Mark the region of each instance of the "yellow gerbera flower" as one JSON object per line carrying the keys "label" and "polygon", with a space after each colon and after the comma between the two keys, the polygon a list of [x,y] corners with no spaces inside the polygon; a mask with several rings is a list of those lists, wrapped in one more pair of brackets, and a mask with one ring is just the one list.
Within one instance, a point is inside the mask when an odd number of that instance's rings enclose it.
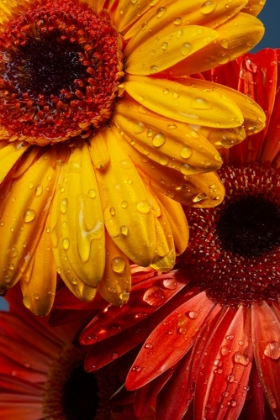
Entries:
{"label": "yellow gerbera flower", "polygon": [[129,262],[165,270],[173,267],[176,253],[181,253],[186,246],[188,237],[187,225],[180,205],[171,199],[198,206],[214,206],[223,199],[223,188],[215,174],[202,174],[220,168],[221,159],[216,147],[228,147],[264,126],[264,114],[253,101],[224,87],[187,76],[232,59],[249,49],[258,42],[263,33],[263,26],[254,16],[261,10],[260,2],[241,0],[199,1],[131,0],[12,0],[0,3],[0,197],[0,230],[2,238],[0,246],[0,285],[2,294],[20,280],[25,305],[39,315],[47,314],[51,307],[55,295],[57,271],[75,296],[90,301],[98,290],[108,301],[120,305],[127,301],[130,288]]}

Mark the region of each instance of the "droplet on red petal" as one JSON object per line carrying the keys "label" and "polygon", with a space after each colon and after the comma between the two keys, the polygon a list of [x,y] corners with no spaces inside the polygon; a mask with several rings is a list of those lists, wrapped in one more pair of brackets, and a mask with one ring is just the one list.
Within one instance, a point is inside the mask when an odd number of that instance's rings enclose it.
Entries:
{"label": "droplet on red petal", "polygon": [[166,300],[164,292],[160,287],[155,286],[150,288],[144,293],[143,297],[143,301],[147,303],[149,305],[155,307],[161,306],[165,301]]}
{"label": "droplet on red petal", "polygon": [[264,353],[266,356],[274,360],[275,360],[279,359],[280,355],[280,343],[276,341],[271,341],[273,342],[268,343],[265,348]]}

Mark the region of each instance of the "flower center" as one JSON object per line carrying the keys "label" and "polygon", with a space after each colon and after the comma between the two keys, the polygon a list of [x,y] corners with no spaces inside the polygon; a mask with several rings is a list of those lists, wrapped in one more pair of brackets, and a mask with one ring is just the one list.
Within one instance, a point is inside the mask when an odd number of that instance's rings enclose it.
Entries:
{"label": "flower center", "polygon": [[27,9],[22,7],[13,11],[13,18],[0,28],[0,123],[5,129],[4,138],[11,139],[19,138],[34,144],[45,145],[78,136],[85,138],[104,125],[111,115],[116,96],[118,92],[117,86],[123,76],[122,67],[122,42],[120,36],[112,26],[107,14],[98,15],[86,4],[75,1],[61,0],[53,1],[47,0],[43,5],[40,1],[31,3]]}
{"label": "flower center", "polygon": [[264,300],[271,300],[280,298],[280,169],[255,163],[245,166],[235,167],[227,166],[221,169],[219,173],[225,185],[227,195],[224,201],[218,208],[210,209],[186,209],[187,216],[190,224],[190,243],[184,256],[184,260],[191,280],[206,290],[210,298],[221,303],[234,305],[256,303],[260,303]]}
{"label": "flower center", "polygon": [[109,420],[113,419],[111,412],[112,406],[110,398],[120,385],[116,370],[110,366],[101,369],[93,374],[85,372],[83,368],[84,353],[75,349],[70,345],[65,347],[51,367],[47,382],[45,383],[44,404],[44,420]]}
{"label": "flower center", "polygon": [[224,209],[217,223],[217,232],[224,249],[245,257],[251,257],[259,255],[270,250],[280,243],[280,207],[275,203],[270,201],[263,196],[255,196],[247,195],[234,202],[230,202],[228,206]]}

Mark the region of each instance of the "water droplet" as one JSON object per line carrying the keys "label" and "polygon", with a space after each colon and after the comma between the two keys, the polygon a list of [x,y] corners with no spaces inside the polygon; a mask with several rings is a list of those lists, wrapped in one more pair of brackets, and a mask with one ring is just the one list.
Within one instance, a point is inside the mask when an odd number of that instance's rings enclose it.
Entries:
{"label": "water droplet", "polygon": [[229,41],[226,39],[222,39],[220,42],[221,46],[226,49],[229,47]]}
{"label": "water droplet", "polygon": [[208,101],[205,99],[198,97],[197,97],[191,101],[191,106],[193,109],[204,110],[208,110],[212,109],[212,104]]}
{"label": "water droplet", "polygon": [[71,280],[73,285],[77,285],[77,280],[74,276]]}
{"label": "water droplet", "polygon": [[212,13],[215,9],[217,5],[217,2],[209,1],[207,1],[203,3],[200,9],[201,13],[204,14],[208,14]]}
{"label": "water droplet", "polygon": [[226,356],[230,353],[230,349],[228,347],[224,346],[222,346],[220,350],[220,352],[222,356]]}
{"label": "water droplet", "polygon": [[29,182],[28,186],[28,190],[29,188],[31,190],[34,186],[35,185],[31,182]]}
{"label": "water droplet", "polygon": [[68,200],[67,198],[63,198],[60,202],[60,211],[62,214],[66,214],[68,209]]}
{"label": "water droplet", "polygon": [[152,348],[152,344],[150,343],[146,343],[144,346],[144,348],[148,349]]}
{"label": "water droplet", "polygon": [[35,196],[37,196],[37,197],[41,195],[43,191],[43,189],[42,185],[38,185],[35,190]]}
{"label": "water droplet", "polygon": [[143,369],[139,366],[134,366],[132,369],[133,372],[139,372]]}
{"label": "water droplet", "polygon": [[192,150],[188,147],[183,147],[180,152],[181,157],[185,159],[189,158],[192,154]]}
{"label": "water droplet", "polygon": [[112,259],[111,264],[112,270],[116,273],[122,273],[124,271],[126,264],[124,258],[120,257],[116,257]]}
{"label": "water droplet", "polygon": [[62,241],[62,245],[64,249],[64,250],[68,250],[70,245],[70,241],[69,238],[64,238]]}
{"label": "water droplet", "polygon": [[18,251],[16,247],[12,247],[10,251],[9,256],[13,258],[17,256],[18,255]]}
{"label": "water droplet", "polygon": [[35,300],[39,300],[39,295],[40,294],[36,293],[35,292],[34,297]]}
{"label": "water droplet", "polygon": [[150,66],[150,74],[155,74],[159,72],[160,70],[158,66],[154,65]]}
{"label": "water droplet", "polygon": [[280,343],[276,341],[271,341],[273,342],[268,343],[265,348],[264,353],[266,356],[274,360],[275,360],[279,359],[280,355]]}
{"label": "water droplet", "polygon": [[178,99],[180,95],[178,92],[173,92],[172,97],[174,99]]}
{"label": "water droplet", "polygon": [[95,198],[96,197],[96,193],[95,189],[90,189],[88,192],[88,196],[91,198]]}
{"label": "water droplet", "polygon": [[169,94],[170,90],[168,89],[163,89],[163,94],[165,95]]}
{"label": "water droplet", "polygon": [[146,291],[143,296],[143,301],[147,303],[149,305],[153,307],[157,307],[162,305],[165,301],[165,296],[164,292],[160,287],[154,286],[146,290]]}
{"label": "water droplet", "polygon": [[150,212],[151,208],[151,207],[147,201],[145,199],[144,201],[140,201],[137,205],[137,210],[141,213],[146,214]]}
{"label": "water droplet", "polygon": [[176,289],[177,285],[177,282],[173,279],[167,279],[163,280],[163,286],[168,289],[171,290],[172,290]]}
{"label": "water droplet", "polygon": [[199,314],[195,311],[189,311],[191,312],[187,312],[189,313],[187,314],[190,319],[196,319],[198,315]]}
{"label": "water droplet", "polygon": [[155,147],[159,147],[163,146],[166,141],[166,138],[164,134],[162,133],[158,133],[153,136],[152,142]]}
{"label": "water droplet", "polygon": [[165,7],[161,7],[157,10],[156,14],[157,18],[161,18],[166,12],[166,8]]}
{"label": "water droplet", "polygon": [[167,42],[163,42],[162,45],[162,50],[165,51],[166,51],[168,47],[168,43]]}
{"label": "water droplet", "polygon": [[176,17],[173,21],[173,23],[175,26],[179,26],[181,24],[182,20],[180,17]]}
{"label": "water droplet", "polygon": [[179,29],[176,33],[176,37],[177,39],[181,39],[183,35],[184,32],[183,29]]}
{"label": "water droplet", "polygon": [[195,203],[198,203],[207,198],[207,195],[204,193],[200,193],[196,195],[192,201]]}
{"label": "water droplet", "polygon": [[130,294],[128,292],[124,292],[119,295],[119,296],[122,302],[122,304],[126,304],[128,302]]}
{"label": "water droplet", "polygon": [[13,271],[15,267],[14,264],[10,263],[9,265],[9,269]]}
{"label": "water droplet", "polygon": [[240,364],[244,366],[247,366],[249,364],[250,360],[251,359],[247,356],[239,352],[236,352],[234,355],[234,362]]}
{"label": "water droplet", "polygon": [[182,335],[185,335],[187,332],[187,328],[183,326],[184,327],[180,327],[178,330],[178,333]]}
{"label": "water droplet", "polygon": [[35,219],[36,215],[35,211],[32,209],[28,209],[24,214],[23,218],[24,222],[29,223],[33,221]]}
{"label": "water droplet", "polygon": [[128,227],[124,225],[123,224],[120,228],[120,231],[123,236],[127,236],[128,234]]}
{"label": "water droplet", "polygon": [[189,43],[184,43],[181,48],[181,52],[183,56],[185,56],[189,55],[192,49],[192,45]]}
{"label": "water droplet", "polygon": [[145,131],[145,127],[143,123],[141,122],[136,122],[136,124],[135,122],[133,126],[133,130],[136,134],[140,134],[144,132]]}
{"label": "water droplet", "polygon": [[111,216],[115,216],[116,212],[115,208],[113,207],[112,207],[109,209]]}
{"label": "water droplet", "polygon": [[125,209],[128,207],[128,202],[127,201],[123,201],[121,204],[121,206],[124,210]]}
{"label": "water droplet", "polygon": [[234,379],[234,375],[228,375],[227,380],[228,382],[232,383],[233,382],[235,378]]}

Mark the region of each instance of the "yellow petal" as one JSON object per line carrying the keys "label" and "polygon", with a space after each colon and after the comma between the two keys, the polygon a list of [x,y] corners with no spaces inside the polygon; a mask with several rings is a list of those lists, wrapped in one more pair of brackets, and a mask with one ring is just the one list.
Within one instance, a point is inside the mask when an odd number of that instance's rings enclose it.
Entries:
{"label": "yellow petal", "polygon": [[242,54],[253,48],[261,39],[264,33],[264,28],[262,23],[256,18],[248,14],[240,13],[238,15],[221,26],[216,29],[219,34],[217,39],[185,59],[164,72],[165,76],[182,77],[188,74],[193,74],[207,70],[216,66],[224,64],[239,57]]}
{"label": "yellow petal", "polygon": [[248,0],[248,4],[245,6],[244,7],[243,11],[247,13],[249,13],[255,16],[257,16],[263,8],[266,3],[266,0]]}
{"label": "yellow petal", "polygon": [[[71,154],[68,162],[63,165],[60,181],[57,187],[57,190],[52,208],[52,237],[56,262],[60,269],[60,274],[63,280],[68,284],[74,284],[80,279],[91,288],[96,288],[103,276],[105,260],[105,244],[103,214],[99,196],[98,187],[89,152],[87,144],[80,147],[75,147]],[[81,293],[81,285],[77,284],[77,288]]]}
{"label": "yellow petal", "polygon": [[[254,101],[249,97],[241,93],[236,90],[226,86],[219,85],[214,83],[210,84],[204,80],[195,80],[195,84],[202,90],[205,89],[216,89],[220,91],[220,94],[230,98],[239,108],[243,114],[244,120],[243,128],[245,129],[246,135],[251,135],[256,133],[262,130],[265,126],[266,116],[262,108]],[[184,79],[180,79],[181,83],[189,87],[189,80]]]}
{"label": "yellow petal", "polygon": [[0,244],[0,263],[2,274],[0,281],[0,287],[11,287],[22,275],[25,271],[31,258],[40,242],[41,236],[49,210],[52,198],[55,190],[57,178],[59,174],[59,167],[53,167],[50,163],[52,159],[52,154],[56,155],[55,149],[50,149],[39,157],[36,150],[30,152],[30,156],[35,155],[38,159],[18,178],[10,180],[8,176],[0,189],[0,196],[3,198],[0,203],[0,233],[2,237]]}
{"label": "yellow petal", "polygon": [[112,130],[117,138],[120,145],[132,159],[142,178],[146,180],[152,188],[158,189],[161,192],[171,198],[185,205],[193,205],[199,203],[205,207],[214,207],[221,203],[224,197],[224,187],[217,176],[213,171],[206,174],[202,174],[187,176],[179,172],[166,167],[163,169],[161,165],[151,160],[136,150],[127,143],[119,132],[117,128],[113,126]]}
{"label": "yellow petal", "polygon": [[191,126],[175,121],[161,117],[127,97],[121,101],[116,107],[116,111],[112,121],[117,126],[119,131],[124,139],[143,154],[153,160],[163,165],[182,172],[184,175],[209,171],[216,170],[222,165],[219,156],[215,147],[200,134],[200,130],[196,130]]}
{"label": "yellow petal", "polygon": [[155,74],[169,68],[177,63],[181,62],[186,56],[190,56],[197,51],[201,49],[218,37],[218,33],[210,28],[191,25],[169,30],[164,28],[156,34],[152,34],[149,38],[129,55],[126,64],[126,70],[127,74],[146,75]]}
{"label": "yellow petal", "polygon": [[105,138],[106,138],[105,131],[100,130],[92,139],[91,137],[89,150],[91,157],[92,161],[96,169],[104,169],[108,164],[110,159],[109,157],[109,153],[106,145]]}
{"label": "yellow petal", "polygon": [[207,91],[201,89],[199,83],[190,78],[188,81],[188,86],[172,81],[139,76],[135,76],[129,75],[124,84],[125,89],[138,103],[159,114],[177,121],[198,125],[204,125],[208,127],[232,128],[240,126],[243,122],[243,117],[241,111],[234,102],[217,88],[212,88]]}
{"label": "yellow petal", "polygon": [[153,216],[151,206],[148,200],[147,193],[142,181],[136,169],[128,156],[124,151],[111,131],[107,128],[106,132],[107,140],[106,138],[107,145],[110,155],[110,165],[103,171],[98,171],[97,176],[100,186],[100,192],[103,204],[105,224],[109,234],[117,246],[134,262],[140,265],[145,266],[149,265],[154,255],[155,249],[155,230]]}
{"label": "yellow petal", "polygon": [[211,144],[217,148],[223,148],[227,149],[233,146],[238,144],[246,138],[246,132],[244,127],[240,127],[229,129],[217,129],[205,127],[200,127],[198,133],[206,138]]}
{"label": "yellow petal", "polygon": [[108,234],[106,236],[106,261],[104,275],[102,280],[98,286],[98,291],[103,298],[107,301],[115,305],[120,306],[128,302],[131,285],[130,262],[124,253],[117,247]]}
{"label": "yellow petal", "polygon": [[119,32],[123,32],[126,28],[130,27],[133,23],[139,19],[139,16],[143,15],[146,11],[150,9],[151,7],[154,8],[154,6],[158,7],[160,3],[163,3],[163,1],[153,0],[119,0],[113,19],[113,21],[117,27]]}
{"label": "yellow petal", "polygon": [[247,0],[233,0],[229,2],[228,0],[222,0],[218,2],[202,2],[198,4],[197,0],[179,1],[170,0],[167,2],[162,2],[162,8],[158,3],[156,8],[152,9],[145,14],[123,35],[125,39],[130,40],[125,50],[125,56],[127,57],[144,42],[150,38],[151,34],[156,35],[162,29],[170,30],[175,29],[180,29],[181,26],[190,25],[197,25],[211,27],[215,29],[217,26],[222,24],[231,18],[243,8]]}
{"label": "yellow petal", "polygon": [[28,146],[24,145],[20,142],[12,142],[14,143],[9,143],[2,148],[0,150],[0,184],[14,166],[15,164],[25,151],[27,150]]}
{"label": "yellow petal", "polygon": [[49,215],[46,224],[41,234],[38,245],[20,281],[23,297],[23,302],[27,308],[31,310],[35,315],[44,316],[48,314],[52,308],[56,290],[56,286],[57,272],[52,251],[51,242]]}
{"label": "yellow petal", "polygon": [[184,212],[181,205],[160,192],[154,189],[154,194],[156,195],[158,200],[160,204],[160,207],[164,209],[167,218],[171,229],[174,240],[176,253],[178,255],[182,254],[185,250],[187,246],[189,238],[189,232],[188,223]]}

